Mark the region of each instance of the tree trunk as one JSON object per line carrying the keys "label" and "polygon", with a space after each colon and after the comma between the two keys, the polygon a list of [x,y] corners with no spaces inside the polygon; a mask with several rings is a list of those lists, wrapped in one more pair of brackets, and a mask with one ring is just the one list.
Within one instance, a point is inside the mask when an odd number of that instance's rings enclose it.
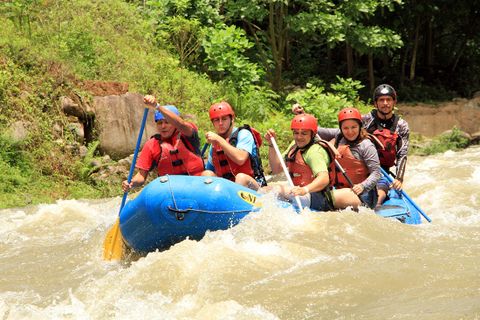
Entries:
{"label": "tree trunk", "polygon": [[269,16],[268,37],[272,52],[272,55],[274,63],[274,70],[272,80],[272,88],[276,91],[280,91],[282,88],[282,75],[287,39],[287,28],[284,17],[287,15],[288,7],[282,2],[270,2],[269,9]]}
{"label": "tree trunk", "polygon": [[270,64],[270,55],[264,48],[265,46],[263,45],[261,40],[257,34],[257,32],[262,33],[262,29],[260,28],[256,25],[250,22],[245,20],[244,22],[249,32],[252,36],[254,38],[256,45],[258,49],[259,55],[260,60],[264,67],[267,73],[267,75],[268,81],[272,82],[273,76],[272,77],[273,71]]}
{"label": "tree trunk", "polygon": [[421,23],[420,16],[417,16],[416,23],[414,39],[414,46],[412,52],[412,57],[410,67],[409,81],[410,79],[411,81],[415,78],[416,64],[417,55],[418,49],[419,37],[420,25]]}
{"label": "tree trunk", "polygon": [[409,50],[407,45],[403,51],[401,58],[401,67],[400,72],[401,70],[400,79],[400,87],[403,87],[406,77],[406,70],[407,58],[409,54]]}
{"label": "tree trunk", "polygon": [[427,65],[429,75],[433,74],[432,73],[434,61],[434,57],[433,36],[433,17],[429,17],[428,21],[427,30],[426,51],[426,67]]}

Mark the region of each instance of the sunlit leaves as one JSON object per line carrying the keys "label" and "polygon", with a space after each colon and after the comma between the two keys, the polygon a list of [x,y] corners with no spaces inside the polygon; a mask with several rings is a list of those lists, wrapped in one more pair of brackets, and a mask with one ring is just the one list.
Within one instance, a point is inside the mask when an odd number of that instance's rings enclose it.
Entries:
{"label": "sunlit leaves", "polygon": [[215,72],[220,79],[230,81],[240,86],[250,83],[258,82],[264,74],[263,70],[256,64],[250,61],[244,54],[248,49],[252,48],[254,44],[248,40],[244,31],[234,26],[219,28],[209,28],[206,33],[206,37],[203,43],[203,47],[207,56],[206,60],[209,70]]}

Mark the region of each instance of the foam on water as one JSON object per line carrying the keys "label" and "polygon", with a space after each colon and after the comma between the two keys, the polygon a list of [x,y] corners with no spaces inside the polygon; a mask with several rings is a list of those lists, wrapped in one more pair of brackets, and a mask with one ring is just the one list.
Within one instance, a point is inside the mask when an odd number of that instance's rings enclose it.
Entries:
{"label": "foam on water", "polygon": [[479,278],[480,218],[478,185],[480,180],[480,147],[460,152],[450,152],[425,158],[413,157],[409,160],[405,190],[432,219],[434,223],[411,226],[377,216],[371,210],[363,208],[357,213],[348,209],[340,212],[295,214],[292,209],[278,207],[270,194],[266,197],[261,211],[249,214],[239,225],[229,230],[210,232],[200,241],[185,240],[166,251],[150,253],[145,257],[125,263],[107,263],[101,258],[104,235],[117,216],[121,198],[98,201],[62,201],[49,205],[0,211],[0,259],[2,274],[0,281],[0,319],[304,319],[391,319],[473,319],[480,316],[480,282]]}

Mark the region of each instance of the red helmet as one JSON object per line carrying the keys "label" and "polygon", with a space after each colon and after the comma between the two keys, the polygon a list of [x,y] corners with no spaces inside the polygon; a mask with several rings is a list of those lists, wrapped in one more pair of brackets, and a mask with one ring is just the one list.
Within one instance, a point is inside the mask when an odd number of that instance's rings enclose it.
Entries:
{"label": "red helmet", "polygon": [[347,108],[345,108],[341,110],[338,114],[338,122],[341,123],[342,121],[350,119],[357,120],[361,123],[362,121],[362,117],[360,112],[358,109],[351,107]]}
{"label": "red helmet", "polygon": [[222,102],[216,103],[211,105],[209,112],[210,120],[224,116],[229,115],[233,117],[235,116],[233,109],[229,103],[225,101],[220,101]]}
{"label": "red helmet", "polygon": [[299,129],[310,130],[314,132],[314,135],[317,131],[318,127],[317,119],[312,115],[308,114],[300,114],[295,116],[292,120],[291,124],[291,128],[292,130],[296,129],[298,130]]}

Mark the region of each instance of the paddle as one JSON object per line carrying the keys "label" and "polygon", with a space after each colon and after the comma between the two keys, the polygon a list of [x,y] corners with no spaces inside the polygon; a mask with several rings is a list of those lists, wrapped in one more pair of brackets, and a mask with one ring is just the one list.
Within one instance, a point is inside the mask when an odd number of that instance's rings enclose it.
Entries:
{"label": "paddle", "polygon": [[[335,164],[338,169],[340,170],[342,174],[345,178],[349,184],[352,189],[354,186],[354,184],[348,175],[345,170],[338,161],[337,159],[334,159]],[[368,208],[368,204],[358,195],[358,197],[362,203],[366,205]]]}
{"label": "paddle", "polygon": [[[104,245],[103,258],[108,261],[115,260],[121,260],[123,255],[123,241],[120,230],[119,222],[120,214],[125,204],[128,193],[128,192],[124,192],[119,212],[118,217],[115,223],[108,232],[104,241]],[[142,121],[140,130],[138,135],[137,142],[134,153],[127,181],[130,183],[132,178],[137,158],[138,153],[141,143],[143,133],[146,121],[148,114],[149,109],[145,107]]]}
{"label": "paddle", "polygon": [[[392,217],[399,216],[403,215],[405,210],[403,207],[394,205],[383,205],[379,206],[374,209],[375,213],[380,215],[384,217]],[[351,187],[353,188],[354,185],[352,181],[344,169],[340,164],[337,159],[334,159],[336,167],[340,170],[342,174],[345,178]],[[361,202],[367,206],[368,208],[368,205],[364,200],[362,197],[358,196]]]}
{"label": "paddle", "polygon": [[204,156],[204,155],[206,151],[210,144],[209,143],[205,143],[203,146],[203,147],[201,151],[201,157],[203,160]]}
{"label": "paddle", "polygon": [[[277,156],[279,160],[285,175],[286,175],[287,179],[288,182],[290,187],[294,187],[294,185],[290,175],[286,166],[283,160],[283,158],[276,142],[274,138],[275,137],[271,137],[271,142],[273,146]],[[298,206],[300,210],[303,210],[303,208],[301,204],[300,199],[298,196],[295,196],[295,199]]]}
{"label": "paddle", "polygon": [[[401,195],[409,201],[416,210],[420,212],[423,217],[429,222],[431,223],[431,219],[424,213],[422,209],[417,206],[417,205],[403,190],[400,191],[396,190],[397,193],[401,192]],[[393,180],[387,172],[382,168],[381,169],[382,173],[387,180],[390,184],[393,183]]]}

